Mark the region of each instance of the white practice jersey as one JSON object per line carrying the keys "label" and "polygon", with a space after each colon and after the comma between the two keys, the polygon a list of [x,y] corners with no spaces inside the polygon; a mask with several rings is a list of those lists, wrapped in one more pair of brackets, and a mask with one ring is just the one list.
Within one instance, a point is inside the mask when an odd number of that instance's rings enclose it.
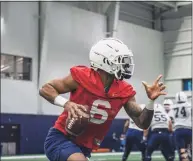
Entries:
{"label": "white practice jersey", "polygon": [[[140,129],[131,118],[129,118],[130,122],[129,124],[129,128],[135,129],[138,130],[143,131],[143,129]],[[141,109],[144,109],[145,108],[145,104],[140,104]]]}
{"label": "white practice jersey", "polygon": [[185,103],[179,103],[174,105],[172,109],[173,113],[174,121],[174,129],[183,128],[191,128],[191,118],[192,112],[191,105],[187,102]]}
{"label": "white practice jersey", "polygon": [[174,119],[174,114],[172,108],[168,113],[166,112],[168,114],[169,118]]}
{"label": "white practice jersey", "polygon": [[138,130],[143,131],[143,129],[140,129],[134,122],[131,118],[129,118],[130,122],[129,124],[129,128],[135,129]]}
{"label": "white practice jersey", "polygon": [[151,129],[153,130],[159,128],[167,128],[168,130],[169,124],[170,119],[163,106],[159,104],[155,104],[154,107],[155,105],[154,110],[154,115],[152,119],[151,125]]}

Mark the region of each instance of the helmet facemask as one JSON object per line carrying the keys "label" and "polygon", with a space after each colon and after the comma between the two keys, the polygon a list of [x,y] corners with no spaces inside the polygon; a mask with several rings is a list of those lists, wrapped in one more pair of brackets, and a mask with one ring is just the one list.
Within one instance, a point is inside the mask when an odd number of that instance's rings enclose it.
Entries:
{"label": "helmet facemask", "polygon": [[164,107],[167,112],[169,112],[171,109],[171,105],[169,104],[164,104]]}
{"label": "helmet facemask", "polygon": [[176,95],[176,103],[183,103],[187,102],[187,95],[183,92],[178,92]]}
{"label": "helmet facemask", "polygon": [[112,70],[114,71],[115,77],[119,80],[128,79],[133,75],[134,69],[134,64],[132,56],[124,55],[125,56],[120,55],[122,56],[117,56],[112,62],[111,60],[112,64]]}
{"label": "helmet facemask", "polygon": [[169,112],[172,108],[173,104],[172,100],[168,99],[165,99],[163,103],[164,107],[166,112]]}

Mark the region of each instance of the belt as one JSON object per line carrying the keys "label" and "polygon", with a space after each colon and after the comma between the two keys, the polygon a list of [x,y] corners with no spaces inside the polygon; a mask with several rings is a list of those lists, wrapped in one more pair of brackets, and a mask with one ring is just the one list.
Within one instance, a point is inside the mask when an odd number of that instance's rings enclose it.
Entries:
{"label": "belt", "polygon": [[157,129],[153,129],[152,132],[158,133],[163,132],[168,132],[170,131],[166,128],[155,128]]}
{"label": "belt", "polygon": [[192,129],[192,127],[186,126],[178,125],[174,127],[175,130],[180,129]]}

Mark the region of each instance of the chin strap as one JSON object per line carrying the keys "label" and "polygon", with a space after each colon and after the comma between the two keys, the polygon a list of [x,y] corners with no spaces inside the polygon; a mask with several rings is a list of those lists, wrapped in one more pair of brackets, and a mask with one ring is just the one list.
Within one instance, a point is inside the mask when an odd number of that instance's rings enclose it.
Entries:
{"label": "chin strap", "polygon": [[108,93],[112,84],[113,84],[115,78],[111,80],[113,81],[109,82],[111,83],[105,87],[104,88],[105,93]]}
{"label": "chin strap", "polygon": [[105,94],[106,93],[108,93],[110,88],[112,84],[112,83],[108,86],[104,87]]}

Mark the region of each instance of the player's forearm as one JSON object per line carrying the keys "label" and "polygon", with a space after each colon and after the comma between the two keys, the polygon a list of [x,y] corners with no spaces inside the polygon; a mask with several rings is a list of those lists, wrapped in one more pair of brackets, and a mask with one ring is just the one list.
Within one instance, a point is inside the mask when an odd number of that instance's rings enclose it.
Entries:
{"label": "player's forearm", "polygon": [[40,96],[41,96],[51,103],[53,104],[55,99],[59,94],[57,91],[51,84],[47,83],[46,84],[42,86],[42,87],[39,91]]}
{"label": "player's forearm", "polygon": [[141,129],[148,129],[151,123],[153,117],[154,111],[153,110],[149,110],[146,108],[145,107],[138,118],[140,123],[141,128],[142,126],[143,128]]}
{"label": "player's forearm", "polygon": [[173,131],[172,122],[170,120],[169,123],[168,129],[171,134]]}
{"label": "player's forearm", "polygon": [[127,131],[129,127],[130,121],[131,120],[126,120],[125,125],[124,123],[123,133],[125,134]]}
{"label": "player's forearm", "polygon": [[145,108],[138,117],[133,116],[133,118],[131,115],[131,117],[137,126],[142,129],[148,129],[151,123],[153,115],[153,111],[151,110],[149,110]]}
{"label": "player's forearm", "polygon": [[143,131],[143,137],[147,138],[148,136],[148,134],[149,130],[147,129]]}
{"label": "player's forearm", "polygon": [[130,101],[129,100],[125,106],[125,109],[126,113],[130,116],[137,126],[142,129],[146,129],[150,126],[154,111],[152,110],[153,108],[153,103],[151,100],[150,103],[146,106],[147,107],[142,110],[139,104],[136,103],[135,98],[132,98]]}
{"label": "player's forearm", "polygon": [[123,131],[124,135],[126,133],[129,127],[130,126],[124,126]]}

